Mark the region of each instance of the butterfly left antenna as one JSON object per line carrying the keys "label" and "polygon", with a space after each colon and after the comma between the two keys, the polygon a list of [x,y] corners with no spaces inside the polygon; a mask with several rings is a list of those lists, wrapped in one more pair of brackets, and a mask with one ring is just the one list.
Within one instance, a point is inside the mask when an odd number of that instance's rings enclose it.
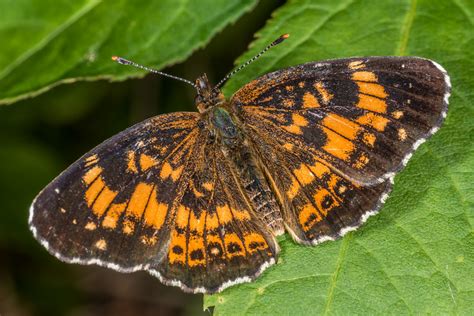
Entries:
{"label": "butterfly left antenna", "polygon": [[192,86],[196,89],[197,89],[196,85],[192,82],[183,78],[182,78],[165,73],[152,68],[147,67],[136,63],[132,61],[116,56],[112,56],[112,60],[115,61],[120,64],[124,65],[128,65],[154,73],[160,75],[177,80],[184,82],[191,85]]}

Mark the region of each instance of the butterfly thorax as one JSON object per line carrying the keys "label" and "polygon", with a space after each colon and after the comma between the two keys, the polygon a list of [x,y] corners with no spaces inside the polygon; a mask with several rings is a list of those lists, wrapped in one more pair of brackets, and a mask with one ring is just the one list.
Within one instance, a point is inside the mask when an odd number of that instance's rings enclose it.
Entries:
{"label": "butterfly thorax", "polygon": [[230,114],[225,108],[219,107],[215,107],[211,109],[209,114],[209,118],[211,133],[225,146],[231,148],[236,148],[242,145],[243,140],[241,132],[237,124]]}

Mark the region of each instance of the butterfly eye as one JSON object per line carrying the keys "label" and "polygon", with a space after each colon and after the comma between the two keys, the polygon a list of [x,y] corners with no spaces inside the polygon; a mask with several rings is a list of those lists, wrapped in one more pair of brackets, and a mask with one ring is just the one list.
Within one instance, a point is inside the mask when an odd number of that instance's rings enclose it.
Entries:
{"label": "butterfly eye", "polygon": [[208,106],[207,101],[202,95],[198,94],[197,94],[195,98],[195,103],[196,107],[200,113],[201,113],[205,112],[209,105]]}
{"label": "butterfly eye", "polygon": [[196,94],[195,100],[195,104],[198,104],[203,103],[203,98],[202,96],[198,94],[197,96]]}

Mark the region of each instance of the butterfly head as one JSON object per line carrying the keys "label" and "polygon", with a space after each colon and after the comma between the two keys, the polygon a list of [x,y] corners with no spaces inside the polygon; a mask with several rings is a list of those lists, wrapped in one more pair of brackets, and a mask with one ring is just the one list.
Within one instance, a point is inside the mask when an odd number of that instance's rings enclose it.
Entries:
{"label": "butterfly head", "polygon": [[195,100],[195,104],[200,113],[204,113],[205,112],[212,107],[220,105],[225,102],[225,97],[219,89],[213,88],[210,84],[206,74],[201,75],[203,76],[198,77],[195,82],[195,86],[197,91],[197,94]]}

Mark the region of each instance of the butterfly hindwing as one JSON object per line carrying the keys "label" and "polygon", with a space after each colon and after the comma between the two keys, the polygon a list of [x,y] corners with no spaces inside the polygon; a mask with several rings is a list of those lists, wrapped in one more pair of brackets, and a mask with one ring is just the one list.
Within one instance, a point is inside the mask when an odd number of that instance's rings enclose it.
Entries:
{"label": "butterfly hindwing", "polygon": [[235,93],[231,101],[235,110],[246,124],[253,125],[262,130],[277,133],[289,141],[327,161],[334,169],[361,184],[372,184],[384,181],[389,178],[405,164],[415,147],[437,130],[446,115],[450,87],[449,78],[441,67],[435,63],[425,59],[409,57],[374,57],[345,59],[304,64],[265,75],[251,82]]}
{"label": "butterfly hindwing", "polygon": [[323,241],[336,239],[341,236],[347,231],[357,228],[371,215],[377,212],[391,189],[391,182],[388,180],[382,183],[369,186],[362,186],[333,171],[327,163],[309,152],[300,150],[295,146],[290,146],[282,139],[261,134],[258,130],[254,130],[251,138],[258,150],[263,163],[267,166],[266,170],[281,198],[282,210],[282,216],[288,231],[297,242],[305,244],[316,244]]}
{"label": "butterfly hindwing", "polygon": [[109,139],[78,160],[40,192],[30,208],[30,226],[36,238],[53,254],[64,261],[88,264],[95,263],[124,271],[141,269],[158,260],[165,252],[169,239],[174,197],[179,196],[182,184],[192,166],[192,155],[198,145],[198,115],[193,113],[177,113],[156,117],[140,123]]}
{"label": "butterfly hindwing", "polygon": [[186,291],[210,293],[218,291],[237,283],[246,282],[255,278],[268,266],[274,263],[278,250],[278,246],[274,238],[252,210],[247,201],[247,197],[238,189],[240,185],[232,175],[232,167],[223,155],[219,148],[211,145],[201,149],[196,168],[186,187],[184,194],[177,207],[175,224],[171,232],[171,238],[167,256],[162,262],[150,268],[150,272],[161,279],[164,283],[178,285]]}

